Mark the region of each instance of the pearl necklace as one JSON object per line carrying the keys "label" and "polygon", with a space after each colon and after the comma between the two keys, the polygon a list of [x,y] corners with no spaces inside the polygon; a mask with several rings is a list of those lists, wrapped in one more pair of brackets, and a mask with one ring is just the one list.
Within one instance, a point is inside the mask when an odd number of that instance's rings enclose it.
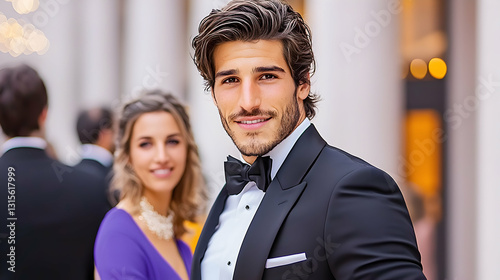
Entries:
{"label": "pearl necklace", "polygon": [[170,240],[173,236],[173,212],[169,211],[168,215],[164,216],[155,211],[153,207],[147,200],[144,196],[140,202],[141,214],[138,218],[142,221],[144,221],[150,231],[152,232],[161,239],[166,240]]}

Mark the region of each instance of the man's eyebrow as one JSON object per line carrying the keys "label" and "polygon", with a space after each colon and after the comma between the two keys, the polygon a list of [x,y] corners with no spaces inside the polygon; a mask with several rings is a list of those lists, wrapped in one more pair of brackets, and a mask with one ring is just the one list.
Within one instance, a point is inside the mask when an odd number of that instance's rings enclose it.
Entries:
{"label": "man's eyebrow", "polygon": [[285,73],[285,70],[283,68],[276,66],[260,66],[262,67],[258,67],[254,68],[253,72],[271,72],[276,71]]}
{"label": "man's eyebrow", "polygon": [[[268,72],[272,72],[276,71],[285,73],[286,72],[283,68],[276,66],[261,66],[253,69],[254,74],[255,73]],[[215,79],[219,78],[217,77],[232,75],[236,74],[239,72],[235,69],[228,69],[230,70],[225,70],[217,72],[215,75]]]}
{"label": "man's eyebrow", "polygon": [[231,70],[226,70],[220,71],[215,74],[215,79],[219,78],[217,77],[232,75],[236,74],[238,71],[234,69],[229,69]]}

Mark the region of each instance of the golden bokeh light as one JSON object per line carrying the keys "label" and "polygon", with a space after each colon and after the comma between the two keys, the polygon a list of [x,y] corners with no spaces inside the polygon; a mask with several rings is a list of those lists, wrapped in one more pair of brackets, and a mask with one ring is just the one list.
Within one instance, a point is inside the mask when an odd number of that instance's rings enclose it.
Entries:
{"label": "golden bokeh light", "polygon": [[10,25],[9,26],[7,30],[6,37],[9,38],[13,39],[19,37],[21,37],[23,33],[23,28],[16,20],[11,18],[6,22]]}
{"label": "golden bokeh light", "polygon": [[432,58],[429,62],[429,72],[434,78],[439,79],[443,79],[445,76],[447,72],[447,66],[445,62],[440,58]]}
{"label": "golden bokeh light", "polygon": [[12,2],[12,5],[15,11],[20,14],[27,14],[33,12],[37,10],[39,6],[39,0],[7,0],[8,2]]}
{"label": "golden bokeh light", "polygon": [[427,65],[425,61],[421,59],[413,59],[410,65],[410,71],[413,76],[418,79],[422,79],[426,76],[427,72]]}
{"label": "golden bokeh light", "polygon": [[21,20],[19,23],[16,19],[10,18],[8,19],[0,12],[0,51],[4,53],[8,53],[14,57],[16,57],[22,54],[28,55],[32,53],[36,53],[40,55],[44,54],[48,49],[50,44],[49,41],[43,32],[31,24],[25,24]]}
{"label": "golden bokeh light", "polygon": [[24,38],[18,37],[14,38],[10,41],[10,47],[15,56],[17,56],[21,54],[25,51],[26,47],[25,41]]}
{"label": "golden bokeh light", "polygon": [[36,53],[41,54],[45,53],[48,48],[49,44],[49,42],[42,32],[39,30],[35,30],[35,31],[31,33],[27,40],[28,44],[26,45],[34,52],[38,52]]}

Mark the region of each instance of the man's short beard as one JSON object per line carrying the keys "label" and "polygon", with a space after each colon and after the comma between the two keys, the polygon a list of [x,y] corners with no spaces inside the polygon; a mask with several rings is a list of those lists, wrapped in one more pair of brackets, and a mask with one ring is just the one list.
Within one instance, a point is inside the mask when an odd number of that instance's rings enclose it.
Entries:
{"label": "man's short beard", "polygon": [[[276,138],[267,143],[258,143],[257,139],[259,137],[258,133],[252,132],[247,133],[246,136],[251,138],[250,142],[251,143],[243,146],[236,141],[234,133],[229,127],[228,121],[224,118],[219,109],[219,114],[224,128],[241,154],[245,156],[258,156],[265,155],[291,134],[296,127],[300,118],[299,106],[297,100],[297,90],[295,90],[293,99],[285,108],[277,134]],[[249,112],[246,111],[236,114],[236,116],[245,116],[269,115],[273,118],[277,115],[273,112],[262,112],[259,108]],[[228,119],[234,118],[235,116],[230,116]]]}

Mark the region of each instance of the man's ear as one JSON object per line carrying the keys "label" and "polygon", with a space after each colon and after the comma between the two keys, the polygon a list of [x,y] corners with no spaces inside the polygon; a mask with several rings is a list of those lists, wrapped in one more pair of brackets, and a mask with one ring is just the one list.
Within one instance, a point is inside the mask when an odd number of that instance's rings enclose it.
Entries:
{"label": "man's ear", "polygon": [[96,142],[97,145],[102,147],[108,150],[108,151],[112,151],[113,149],[113,136],[114,138],[113,130],[111,129],[101,129],[98,134],[98,138]]}
{"label": "man's ear", "polygon": [[46,105],[40,114],[38,118],[38,124],[41,129],[44,125],[46,121],[47,116],[48,108]]}
{"label": "man's ear", "polygon": [[[299,85],[297,88],[297,98],[299,98],[301,100],[305,100],[309,94],[310,90],[310,82],[307,83],[305,82],[301,83],[303,84],[299,84]],[[308,82],[309,81],[310,81],[310,75],[308,72],[306,77]]]}

